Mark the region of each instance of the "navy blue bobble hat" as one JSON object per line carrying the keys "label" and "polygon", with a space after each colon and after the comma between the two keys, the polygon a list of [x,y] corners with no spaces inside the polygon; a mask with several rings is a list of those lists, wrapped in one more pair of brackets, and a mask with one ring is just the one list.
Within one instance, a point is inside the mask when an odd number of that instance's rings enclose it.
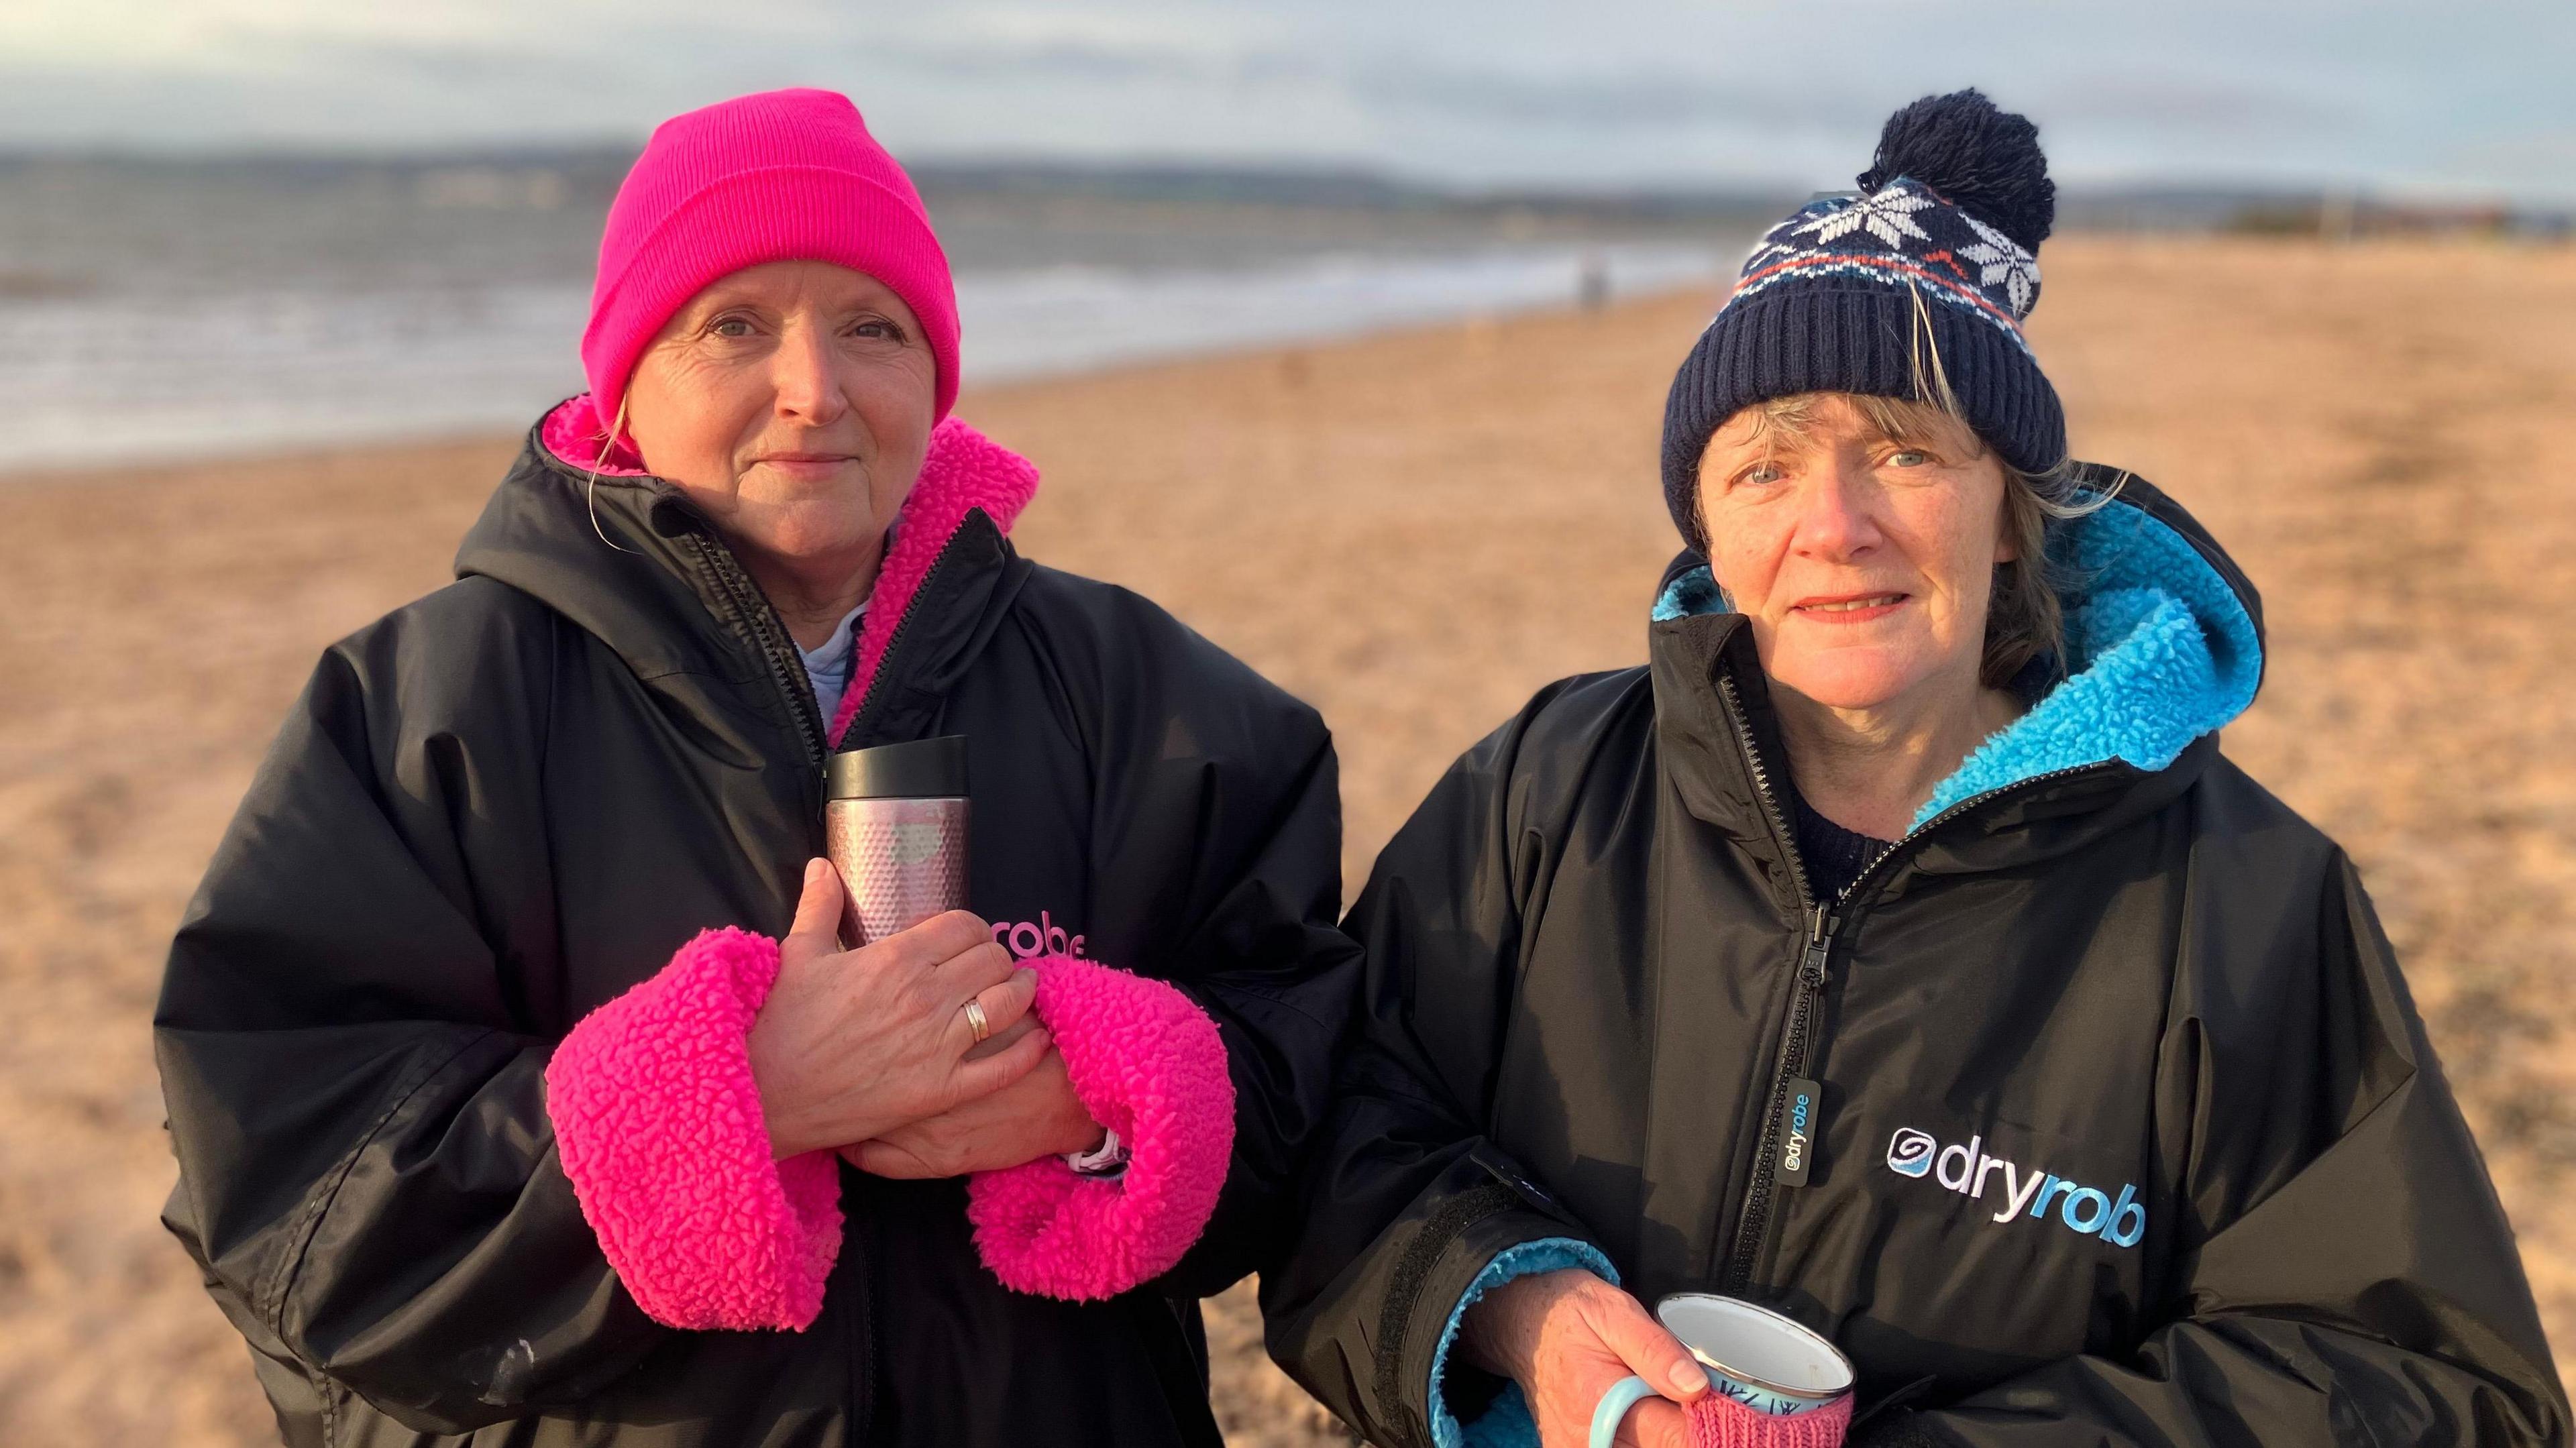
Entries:
{"label": "navy blue bobble hat", "polygon": [[1888,118],[1870,169],[1858,178],[1859,194],[1816,199],[1770,229],[1748,257],[1733,290],[1684,361],[1668,396],[1662,451],[1663,483],[1672,517],[1692,546],[1705,550],[1695,511],[1699,461],[1713,432],[1743,406],[1820,390],[1911,399],[1937,396],[1941,377],[1978,436],[2016,470],[2042,474],[2062,464],[2067,452],[2062,409],[2021,330],[2041,290],[2036,251],[2053,226],[2055,193],[2033,125],[1971,89],[1915,101]]}

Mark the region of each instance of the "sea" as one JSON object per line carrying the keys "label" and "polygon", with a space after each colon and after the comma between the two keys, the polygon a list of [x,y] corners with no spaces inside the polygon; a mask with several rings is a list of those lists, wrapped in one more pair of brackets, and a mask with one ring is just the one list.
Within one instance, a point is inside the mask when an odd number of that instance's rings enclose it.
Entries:
{"label": "sea", "polygon": [[[596,159],[394,163],[276,158],[216,161],[59,157],[0,158],[0,472],[77,468],[518,429],[581,385],[577,358],[599,228],[619,167]],[[1261,186],[1051,184],[1019,175],[923,184],[956,277],[969,386],[1682,288],[1706,288],[1712,307],[1756,227],[1730,218],[1364,196],[1267,195]]]}

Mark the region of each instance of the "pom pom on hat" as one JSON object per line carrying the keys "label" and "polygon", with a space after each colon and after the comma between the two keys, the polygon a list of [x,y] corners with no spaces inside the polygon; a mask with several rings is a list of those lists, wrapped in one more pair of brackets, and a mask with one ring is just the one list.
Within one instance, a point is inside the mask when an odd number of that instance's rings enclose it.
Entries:
{"label": "pom pom on hat", "polygon": [[2021,115],[2001,111],[1981,92],[1972,88],[1918,100],[1890,115],[1883,128],[1871,168],[1856,179],[1861,192],[1873,193],[1902,176],[1922,183],[2000,231],[2027,250],[2035,252],[2052,231],[2056,194],[2033,123]]}

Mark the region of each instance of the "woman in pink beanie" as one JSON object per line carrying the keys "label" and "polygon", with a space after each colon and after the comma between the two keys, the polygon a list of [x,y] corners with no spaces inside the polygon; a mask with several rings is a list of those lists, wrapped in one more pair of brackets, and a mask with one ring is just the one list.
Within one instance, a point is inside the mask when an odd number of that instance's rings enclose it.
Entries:
{"label": "woman in pink beanie", "polygon": [[[1317,716],[1135,594],[1030,564],[1007,538],[1037,470],[956,418],[959,328],[946,260],[916,191],[841,95],[798,89],[742,97],[659,128],[611,207],[582,357],[591,389],[545,416],[458,555],[457,580],[332,647],[289,718],[177,936],[155,1025],[180,1180],[166,1216],[244,1336],[290,1444],[462,1435],[515,1444],[1216,1443],[1195,1300],[1256,1269],[1285,1232],[1287,1184],[1318,1119],[1356,962],[1339,934],[1335,755]],[[821,861],[824,769],[833,752],[938,735],[965,736],[976,834],[965,910],[845,951],[839,878]]]}

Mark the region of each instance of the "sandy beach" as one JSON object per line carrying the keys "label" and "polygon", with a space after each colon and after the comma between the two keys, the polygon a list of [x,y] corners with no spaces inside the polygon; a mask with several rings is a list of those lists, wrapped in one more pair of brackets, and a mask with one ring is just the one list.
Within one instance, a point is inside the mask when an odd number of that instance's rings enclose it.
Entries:
{"label": "sandy beach", "polygon": [[[2079,454],[2132,468],[2187,503],[2231,549],[2264,593],[2272,642],[2263,699],[2226,737],[2229,753],[2358,858],[2505,1199],[2555,1340],[2576,1344],[2576,1039],[2576,691],[2564,621],[2576,606],[2576,507],[2559,434],[2576,411],[2576,250],[2483,245],[2066,238],[2052,242],[2034,340],[2065,397]],[[165,939],[280,717],[325,643],[447,579],[450,554],[517,444],[501,438],[94,474],[0,477],[0,919],[0,992],[14,1021],[0,1041],[0,1442],[213,1445],[275,1441],[244,1351],[155,1217],[173,1178],[147,1033]],[[1346,890],[1447,761],[1554,676],[1643,660],[1648,597],[1675,540],[1654,480],[1663,388],[1715,297],[1691,293],[1584,314],[1548,313],[966,394],[961,413],[1044,466],[1049,480],[1017,534],[1033,557],[1140,589],[1325,712],[1343,751]],[[1223,1415],[1240,1444],[1342,1441],[1258,1355],[1258,1328],[1239,1289],[1211,1321]]]}

